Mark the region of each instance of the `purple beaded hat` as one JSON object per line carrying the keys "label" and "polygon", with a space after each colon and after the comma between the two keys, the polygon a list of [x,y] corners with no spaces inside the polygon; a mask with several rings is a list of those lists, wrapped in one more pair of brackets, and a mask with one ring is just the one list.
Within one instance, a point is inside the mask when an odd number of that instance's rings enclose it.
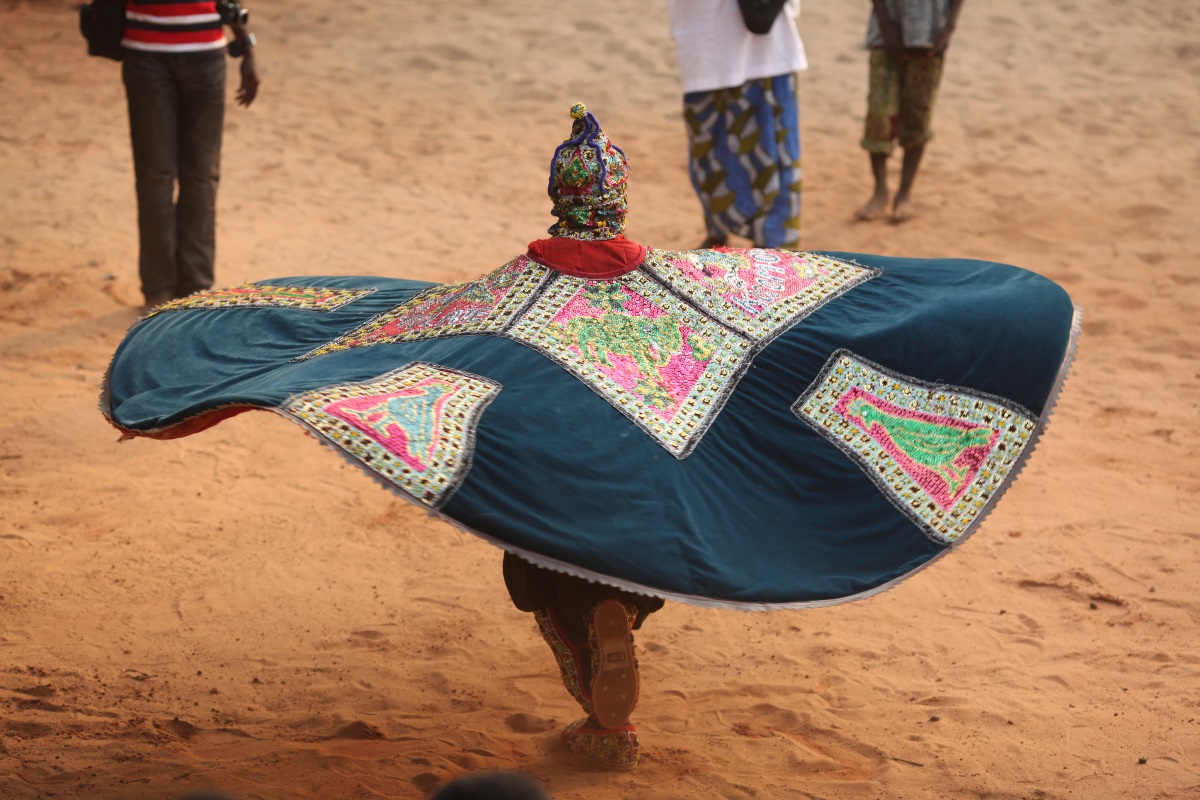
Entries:
{"label": "purple beaded hat", "polygon": [[592,114],[579,102],[571,107],[570,113],[574,120],[570,137],[555,150],[551,165],[548,192],[554,204],[552,212],[558,220],[549,230],[550,235],[583,240],[609,240],[623,233],[627,208],[626,187],[628,179],[628,163],[622,150],[611,143]]}

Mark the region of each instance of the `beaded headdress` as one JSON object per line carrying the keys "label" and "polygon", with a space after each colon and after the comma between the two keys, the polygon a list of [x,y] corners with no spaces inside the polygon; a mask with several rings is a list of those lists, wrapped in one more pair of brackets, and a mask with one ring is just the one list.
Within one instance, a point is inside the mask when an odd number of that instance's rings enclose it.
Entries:
{"label": "beaded headdress", "polygon": [[551,164],[548,192],[554,204],[552,213],[559,219],[549,230],[550,235],[583,240],[605,240],[614,238],[623,233],[627,208],[626,187],[628,176],[628,163],[622,150],[611,143],[592,114],[579,102],[571,107],[570,113],[574,120],[570,137],[556,149]]}

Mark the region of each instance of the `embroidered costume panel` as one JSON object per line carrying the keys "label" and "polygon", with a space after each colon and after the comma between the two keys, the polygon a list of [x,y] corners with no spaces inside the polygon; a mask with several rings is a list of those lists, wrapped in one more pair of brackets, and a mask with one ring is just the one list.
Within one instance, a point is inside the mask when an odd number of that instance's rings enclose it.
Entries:
{"label": "embroidered costume panel", "polygon": [[891,371],[842,349],[834,354],[813,384],[794,404],[793,412],[855,461],[893,504],[936,541],[947,545],[966,533],[1011,474],[1039,423],[1034,414],[1009,401],[963,388],[927,383]]}
{"label": "embroidered costume panel", "polygon": [[349,349],[473,334],[503,335],[539,350],[586,384],[678,458],[685,458],[698,444],[752,358],[765,344],[829,301],[881,272],[818,254],[753,249],[707,251],[649,250],[642,268],[613,280],[591,280],[560,273],[522,256],[475,281],[433,287],[295,360],[301,361]]}
{"label": "embroidered costume panel", "polygon": [[710,250],[676,251],[650,249],[645,265],[646,269],[708,314],[755,340],[768,341],[789,328],[833,298],[878,275],[879,271],[813,253],[760,249],[719,249]]}
{"label": "embroidered costume panel", "polygon": [[500,268],[474,281],[435,286],[331,342],[304,355],[301,360],[347,349],[397,342],[411,342],[456,335],[501,332],[527,304],[550,275],[550,270],[522,255]]}
{"label": "embroidered costume panel", "polygon": [[599,281],[560,275],[505,335],[545,354],[597,392],[677,458],[685,458],[720,411],[753,353],[750,341],[714,321],[638,270],[617,280]]}
{"label": "embroidered costume panel", "polygon": [[446,502],[468,473],[474,449],[474,434],[482,412],[503,387],[497,382],[468,373],[424,362],[415,362],[365,382],[336,385],[306,392],[288,400],[280,409],[344,452],[360,464],[423,505],[436,509]]}
{"label": "embroidered costume panel", "polygon": [[326,287],[279,285],[249,283],[235,287],[202,291],[167,302],[152,309],[147,317],[168,311],[185,310],[205,310],[231,308],[291,308],[313,311],[332,311],[373,293],[376,289],[341,289]]}

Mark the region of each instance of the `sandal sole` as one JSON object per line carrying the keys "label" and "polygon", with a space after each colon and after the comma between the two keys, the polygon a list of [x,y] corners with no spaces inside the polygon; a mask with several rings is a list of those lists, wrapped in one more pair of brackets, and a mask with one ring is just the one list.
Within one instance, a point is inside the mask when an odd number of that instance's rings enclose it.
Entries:
{"label": "sandal sole", "polygon": [[634,660],[632,635],[626,610],[623,604],[616,600],[607,600],[598,605],[593,613],[593,621],[596,637],[596,672],[592,681],[592,701],[594,717],[604,728],[617,728],[626,724],[638,700],[638,677]]}

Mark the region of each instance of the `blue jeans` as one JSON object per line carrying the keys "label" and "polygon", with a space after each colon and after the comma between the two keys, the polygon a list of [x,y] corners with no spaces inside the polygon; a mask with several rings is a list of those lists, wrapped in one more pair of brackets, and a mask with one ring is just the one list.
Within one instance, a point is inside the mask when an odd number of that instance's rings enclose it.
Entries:
{"label": "blue jeans", "polygon": [[139,237],[139,272],[143,294],[147,297],[180,297],[214,285],[216,199],[224,115],[226,66],[224,51],[195,54],[163,54],[126,50],[122,72],[128,103],[138,209]]}

